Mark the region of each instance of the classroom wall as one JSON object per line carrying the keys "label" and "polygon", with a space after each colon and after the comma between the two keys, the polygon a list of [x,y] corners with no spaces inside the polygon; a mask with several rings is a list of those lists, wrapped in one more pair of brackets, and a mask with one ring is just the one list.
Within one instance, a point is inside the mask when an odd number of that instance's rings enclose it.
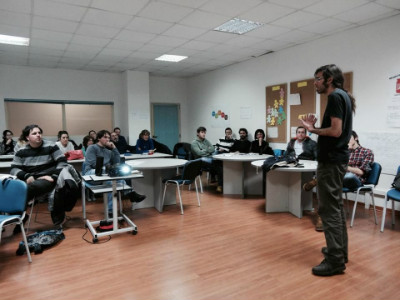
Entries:
{"label": "classroom wall", "polygon": [[[353,71],[353,93],[357,102],[357,110],[354,119],[354,128],[358,133],[364,146],[368,147],[367,137],[373,132],[378,136],[383,136],[388,133],[396,135],[400,134],[399,128],[392,128],[388,127],[385,120],[387,112],[386,105],[394,93],[395,81],[387,78],[400,73],[400,61],[399,57],[400,39],[395,37],[396,28],[400,28],[400,15],[381,21],[359,27],[308,43],[290,48],[192,78],[188,80],[188,100],[192,119],[188,126],[188,140],[194,136],[198,126],[203,125],[208,129],[207,138],[214,143],[224,134],[224,128],[213,127],[214,121],[210,112],[212,107],[218,106],[226,108],[230,113],[230,126],[236,133],[240,127],[246,127],[252,135],[257,128],[265,128],[266,109],[265,104],[265,86],[287,82],[290,93],[290,81],[294,81],[312,78],[316,68],[322,65],[333,63],[337,64],[345,72]],[[382,174],[379,187],[381,195],[390,186],[393,176]],[[393,162],[393,168],[382,171],[391,174],[400,163],[400,157]],[[272,144],[273,148],[285,148],[286,144]],[[319,96],[317,96],[317,113],[319,110]],[[291,134],[288,127],[287,138]],[[398,148],[397,143],[392,146]],[[290,109],[288,117],[290,120]]]}

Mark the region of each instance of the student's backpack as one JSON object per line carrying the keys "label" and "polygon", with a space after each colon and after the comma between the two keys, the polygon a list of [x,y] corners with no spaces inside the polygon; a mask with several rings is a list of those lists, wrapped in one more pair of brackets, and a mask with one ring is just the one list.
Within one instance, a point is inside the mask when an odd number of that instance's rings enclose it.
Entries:
{"label": "student's backpack", "polygon": [[395,177],[395,178],[392,184],[392,187],[395,188],[395,189],[400,191],[400,173],[398,173]]}
{"label": "student's backpack", "polygon": [[[65,239],[65,235],[63,233],[62,228],[57,230],[50,230],[39,232],[34,233],[27,236],[28,246],[30,251],[36,253],[34,254],[39,254],[43,252],[43,250],[47,249],[55,245],[62,240]],[[26,250],[25,245],[23,241],[21,241],[17,250],[16,254],[20,256],[24,254]]]}

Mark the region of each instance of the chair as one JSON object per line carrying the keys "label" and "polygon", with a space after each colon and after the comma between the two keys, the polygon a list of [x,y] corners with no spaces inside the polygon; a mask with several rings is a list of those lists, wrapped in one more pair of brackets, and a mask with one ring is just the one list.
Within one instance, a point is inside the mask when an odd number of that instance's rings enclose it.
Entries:
{"label": "chair", "polygon": [[[400,191],[394,188],[393,188],[386,192],[385,197],[385,205],[383,211],[381,223],[381,230],[379,231],[383,232],[384,230],[385,220],[386,214],[387,202],[390,200],[392,200],[392,225],[396,224],[395,223],[395,201],[396,201],[400,202]],[[400,167],[399,165],[397,172],[397,174],[400,174]]]}
{"label": "chair", "polygon": [[15,224],[20,226],[22,235],[26,250],[29,262],[32,262],[28,244],[23,224],[23,220],[25,216],[26,203],[27,191],[27,186],[25,182],[18,180],[0,179],[0,213],[2,213],[0,216],[0,243],[3,227],[8,225]]}
{"label": "chair", "polygon": [[175,144],[173,151],[173,153],[172,153],[174,158],[184,159],[188,160],[192,160],[191,145],[190,143],[185,143],[182,142]]}
{"label": "chair", "polygon": [[343,193],[345,193],[346,199],[346,201],[348,201],[347,197],[347,193],[350,192],[356,193],[356,196],[351,219],[350,227],[353,227],[354,219],[357,206],[358,197],[360,193],[360,192],[367,193],[367,191],[371,195],[374,212],[375,224],[377,224],[377,220],[375,204],[374,197],[374,187],[378,184],[382,168],[380,164],[375,162],[371,165],[371,170],[369,174],[365,183],[361,186],[356,189],[352,190],[344,187],[343,189]]}
{"label": "chair", "polygon": [[169,184],[176,184],[176,186],[178,193],[181,211],[181,214],[184,214],[183,209],[181,193],[181,187],[192,184],[194,182],[195,185],[197,198],[198,202],[198,206],[200,206],[200,201],[196,179],[200,172],[202,165],[202,160],[194,160],[192,161],[188,161],[185,165],[182,174],[173,178],[169,179],[164,179],[163,181],[164,185],[164,189],[162,203],[162,208],[164,205],[164,201],[167,188]]}

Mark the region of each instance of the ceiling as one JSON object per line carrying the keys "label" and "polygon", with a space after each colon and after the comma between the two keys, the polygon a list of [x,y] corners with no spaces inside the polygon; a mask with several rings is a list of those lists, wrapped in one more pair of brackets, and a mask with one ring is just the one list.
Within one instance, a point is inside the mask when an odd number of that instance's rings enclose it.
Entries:
{"label": "ceiling", "polygon": [[[15,46],[0,44],[0,64],[110,72],[122,72],[126,70],[145,71],[158,76],[189,77],[260,56],[271,51],[277,51],[395,15],[400,13],[400,0],[238,0],[0,0],[0,34],[22,36],[31,38],[30,47]],[[265,24],[261,27],[242,35],[216,32],[214,28],[235,17]],[[171,54],[188,56],[188,58],[178,63],[155,61],[154,59],[163,54]]]}

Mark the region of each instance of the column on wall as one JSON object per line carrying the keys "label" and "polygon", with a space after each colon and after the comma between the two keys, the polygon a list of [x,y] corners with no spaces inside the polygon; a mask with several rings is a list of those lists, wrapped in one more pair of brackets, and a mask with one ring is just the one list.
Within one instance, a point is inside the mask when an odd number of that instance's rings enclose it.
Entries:
{"label": "column on wall", "polygon": [[135,145],[139,134],[143,129],[151,130],[150,107],[149,76],[149,72],[129,71],[125,71],[125,87],[127,103],[126,111],[128,122],[129,142],[131,145]]}

